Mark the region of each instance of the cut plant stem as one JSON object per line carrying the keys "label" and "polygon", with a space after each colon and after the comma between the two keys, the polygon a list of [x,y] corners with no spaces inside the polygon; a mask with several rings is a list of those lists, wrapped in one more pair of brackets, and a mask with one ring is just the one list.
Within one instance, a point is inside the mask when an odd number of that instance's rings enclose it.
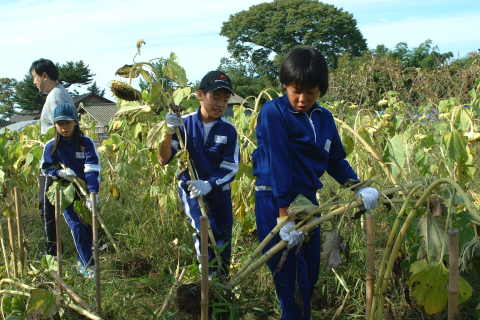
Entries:
{"label": "cut plant stem", "polygon": [[[5,268],[7,273],[7,277],[10,277],[10,269],[9,265],[8,256],[5,244],[3,228],[3,224],[0,223],[0,243],[2,248],[2,252],[4,260]],[[1,223],[1,219],[0,221]]]}
{"label": "cut plant stem", "polygon": [[11,251],[12,260],[13,268],[13,274],[15,278],[18,277],[18,268],[17,253],[16,244],[14,240],[15,236],[12,219],[11,217],[7,217],[7,222],[9,237],[9,243]]}
{"label": "cut plant stem", "polygon": [[456,229],[450,229],[448,233],[449,257],[449,274],[448,297],[448,320],[457,320],[459,315],[459,276],[460,278],[459,269],[459,231]]}
{"label": "cut plant stem", "polygon": [[102,310],[101,303],[102,299],[101,292],[100,266],[100,262],[98,249],[97,216],[97,203],[96,199],[97,197],[97,193],[93,192],[90,195],[90,199],[92,206],[92,222],[93,240],[92,238],[93,246],[93,250],[95,265],[95,272],[96,292],[96,296],[97,312],[100,316],[102,314]]}
{"label": "cut plant stem", "polygon": [[208,320],[209,292],[209,282],[208,275],[209,271],[208,260],[208,218],[203,215],[200,219],[200,224],[201,228],[200,232],[201,244],[201,254],[200,258],[201,266],[201,320]]}
{"label": "cut plant stem", "polygon": [[[58,184],[56,184],[55,189],[55,217],[56,239],[57,260],[58,264],[58,274],[61,279],[62,275],[62,258],[61,237],[59,216],[63,213],[59,212],[61,211],[61,195],[60,188]],[[61,286],[59,285],[60,290],[61,290]]]}
{"label": "cut plant stem", "polygon": [[367,256],[367,262],[366,285],[366,310],[367,320],[370,313],[371,313],[371,309],[373,300],[374,293],[375,271],[375,222],[373,214],[368,213],[366,216],[365,230],[366,230]]}
{"label": "cut plant stem", "polygon": [[21,275],[23,274],[23,270],[25,263],[25,255],[23,241],[23,232],[21,227],[22,225],[21,215],[20,210],[20,205],[18,192],[18,188],[14,186],[14,197],[16,213],[16,221],[17,235],[18,247],[19,253],[18,251],[19,261],[19,274]]}

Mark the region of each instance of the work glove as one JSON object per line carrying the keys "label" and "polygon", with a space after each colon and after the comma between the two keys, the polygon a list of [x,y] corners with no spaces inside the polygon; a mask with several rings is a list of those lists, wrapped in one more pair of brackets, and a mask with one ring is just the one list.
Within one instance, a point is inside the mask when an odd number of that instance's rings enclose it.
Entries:
{"label": "work glove", "polygon": [[192,198],[196,198],[199,196],[204,196],[209,193],[212,189],[212,188],[211,184],[207,181],[203,180],[192,180],[187,182],[188,188],[190,192],[190,197]]}
{"label": "work glove", "polygon": [[376,207],[379,196],[379,193],[377,189],[370,187],[362,187],[356,191],[356,196],[362,200],[365,209],[368,210],[373,209]]}
{"label": "work glove", "polygon": [[[88,196],[85,203],[87,208],[91,211],[93,210],[93,205],[91,199],[91,195]],[[95,194],[96,208],[98,208],[100,204],[99,194]]]}
{"label": "work glove", "polygon": [[68,168],[64,169],[61,169],[57,171],[57,176],[61,178],[71,182],[76,175],[74,171],[72,169]]}
{"label": "work glove", "polygon": [[[303,232],[295,230],[295,224],[293,221],[289,221],[280,229],[279,234],[280,238],[288,243],[287,248],[291,248],[297,245],[303,241],[304,236]],[[277,219],[277,224],[281,223],[283,220],[287,218],[288,217],[280,217],[278,218]]]}
{"label": "work glove", "polygon": [[169,112],[170,113],[167,113],[165,117],[165,121],[167,126],[167,132],[170,134],[174,134],[176,130],[176,128],[180,127],[183,125],[183,121],[182,118],[177,115],[177,114]]}

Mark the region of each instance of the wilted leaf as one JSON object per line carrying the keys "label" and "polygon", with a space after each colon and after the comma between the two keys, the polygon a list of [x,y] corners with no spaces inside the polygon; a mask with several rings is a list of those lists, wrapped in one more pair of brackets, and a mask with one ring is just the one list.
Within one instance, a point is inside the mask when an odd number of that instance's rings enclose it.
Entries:
{"label": "wilted leaf", "polygon": [[302,215],[306,215],[317,208],[311,201],[301,194],[299,194],[289,206],[288,208],[288,212],[289,216],[295,216],[298,220]]}
{"label": "wilted leaf", "polygon": [[35,289],[30,291],[30,298],[28,303],[27,314],[31,316],[35,316],[39,318],[47,318],[51,317],[57,313],[57,308],[56,304],[55,297],[52,293],[47,290],[43,289]]}
{"label": "wilted leaf", "polygon": [[345,249],[345,245],[344,241],[336,229],[335,230],[323,232],[324,236],[322,247],[322,259],[326,264],[328,269],[335,268],[340,265],[342,261],[341,256],[341,251]]}
{"label": "wilted leaf", "polygon": [[146,142],[146,146],[150,149],[157,149],[159,146],[162,138],[165,125],[164,121],[161,121],[153,126],[148,133]]}
{"label": "wilted leaf", "polygon": [[124,78],[135,78],[139,76],[141,70],[142,70],[140,65],[140,67],[132,65],[128,65],[126,64],[117,70],[115,73],[117,75]]}
{"label": "wilted leaf", "polygon": [[426,254],[427,261],[431,262],[436,261],[440,261],[441,259],[442,245],[445,249],[447,245],[447,235],[441,223],[441,217],[435,217],[431,212],[427,212],[420,218],[418,226],[420,234],[422,238],[422,248]]}

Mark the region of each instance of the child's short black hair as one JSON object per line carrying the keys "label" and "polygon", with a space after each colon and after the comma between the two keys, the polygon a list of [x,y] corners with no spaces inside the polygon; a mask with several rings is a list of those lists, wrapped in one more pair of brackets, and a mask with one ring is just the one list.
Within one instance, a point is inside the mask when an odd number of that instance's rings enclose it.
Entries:
{"label": "child's short black hair", "polygon": [[303,88],[308,89],[316,87],[320,88],[320,96],[322,96],[328,91],[328,69],[326,61],[323,55],[313,48],[297,48],[290,51],[284,59],[281,65],[280,72],[280,81],[282,85],[294,85]]}
{"label": "child's short black hair", "polygon": [[50,79],[55,81],[58,80],[59,74],[58,69],[54,63],[50,60],[46,59],[39,59],[35,61],[34,61],[31,66],[29,72],[35,71],[36,74],[40,76],[44,73],[48,73],[47,74]]}

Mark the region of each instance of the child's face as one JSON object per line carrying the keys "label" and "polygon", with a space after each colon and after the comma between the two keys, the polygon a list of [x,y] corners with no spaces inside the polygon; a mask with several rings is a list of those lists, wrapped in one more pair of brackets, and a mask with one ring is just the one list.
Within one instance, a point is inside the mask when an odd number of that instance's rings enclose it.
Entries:
{"label": "child's face", "polygon": [[197,97],[200,101],[201,107],[202,120],[206,122],[213,121],[221,117],[224,113],[226,109],[231,94],[228,90],[224,89],[218,89],[206,93],[201,90],[197,92]]}
{"label": "child's face", "polygon": [[63,120],[56,122],[55,125],[56,130],[61,136],[66,137],[70,137],[73,135],[75,127],[77,124],[75,121],[71,120]]}
{"label": "child's face", "polygon": [[299,88],[299,87],[293,84],[284,85],[284,89],[285,89],[290,103],[295,110],[299,112],[307,112],[313,106],[320,95],[320,89],[317,87],[307,89],[303,88]]}

